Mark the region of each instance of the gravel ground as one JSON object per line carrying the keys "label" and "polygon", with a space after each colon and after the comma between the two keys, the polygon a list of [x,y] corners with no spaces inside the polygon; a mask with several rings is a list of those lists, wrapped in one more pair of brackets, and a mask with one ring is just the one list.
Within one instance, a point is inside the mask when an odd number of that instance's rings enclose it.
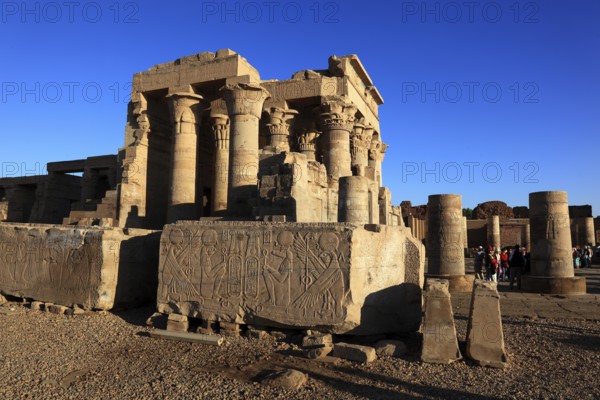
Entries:
{"label": "gravel ground", "polygon": [[[550,399],[557,398],[600,399],[600,321],[504,318],[504,330],[507,350],[510,358],[510,367],[505,370],[477,367],[467,361],[460,361],[450,365],[432,365],[419,362],[420,338],[417,334],[403,338],[410,351],[401,358],[382,357],[368,365],[341,360],[314,361],[297,357],[297,338],[276,340],[273,336],[266,339],[228,338],[222,348],[150,338],[144,321],[153,311],[150,307],[116,313],[93,313],[71,317],[55,315],[31,310],[23,304],[10,303],[0,306],[0,399],[244,399],[248,398],[323,399],[387,399],[408,398],[472,399],[497,398]],[[304,387],[296,391],[266,386],[252,380],[263,371],[273,371],[283,368],[294,368],[307,373],[310,378]],[[456,316],[459,340],[464,340],[466,333],[466,317]]]}

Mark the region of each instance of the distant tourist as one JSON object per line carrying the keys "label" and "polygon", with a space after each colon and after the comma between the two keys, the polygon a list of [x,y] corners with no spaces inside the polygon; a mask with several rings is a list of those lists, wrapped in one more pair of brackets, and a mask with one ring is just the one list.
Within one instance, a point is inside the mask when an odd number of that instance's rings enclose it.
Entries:
{"label": "distant tourist", "polygon": [[509,279],[509,255],[507,249],[503,249],[501,256],[501,260],[498,280],[501,281],[508,281]]}
{"label": "distant tourist", "polygon": [[485,253],[483,247],[479,246],[475,255],[474,267],[475,271],[475,278],[478,279],[484,279],[483,273],[482,273],[484,262],[485,257]]}
{"label": "distant tourist", "polygon": [[581,261],[578,249],[577,248],[573,248],[572,250],[573,266],[575,269],[579,269],[581,266]]}
{"label": "distant tourist", "polygon": [[492,246],[488,246],[486,254],[485,264],[486,268],[486,279],[489,281],[497,282],[497,275],[498,261],[496,255]]}
{"label": "distant tourist", "polygon": [[520,291],[521,287],[521,279],[525,266],[526,261],[523,252],[526,252],[525,248],[522,250],[519,245],[515,245],[512,260],[511,258],[509,272],[510,270],[510,281],[509,286],[511,291],[512,289],[513,291],[515,279],[517,282],[517,287]]}

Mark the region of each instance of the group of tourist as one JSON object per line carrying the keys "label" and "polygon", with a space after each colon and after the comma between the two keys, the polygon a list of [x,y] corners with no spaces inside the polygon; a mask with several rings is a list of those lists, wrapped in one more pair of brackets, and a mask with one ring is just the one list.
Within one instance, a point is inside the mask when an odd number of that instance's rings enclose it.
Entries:
{"label": "group of tourist", "polygon": [[[572,251],[573,262],[574,268],[590,268],[592,265],[593,252],[594,253],[592,244],[588,244],[582,248],[579,246],[573,248]],[[600,245],[598,245],[596,249],[597,254],[600,258]]]}
{"label": "group of tourist", "polygon": [[494,282],[503,281],[508,281],[511,291],[516,280],[518,290],[521,289],[521,276],[529,272],[530,260],[530,255],[526,248],[516,245],[513,247],[497,248],[489,244],[486,249],[481,246],[478,247],[475,257],[475,273],[476,279],[483,279]]}

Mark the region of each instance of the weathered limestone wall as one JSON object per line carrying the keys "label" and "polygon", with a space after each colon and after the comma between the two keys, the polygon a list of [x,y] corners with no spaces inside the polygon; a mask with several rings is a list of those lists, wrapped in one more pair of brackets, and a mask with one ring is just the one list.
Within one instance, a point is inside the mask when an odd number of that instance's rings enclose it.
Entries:
{"label": "weathered limestone wall", "polygon": [[51,225],[35,225],[2,223],[0,227],[0,293],[68,306],[76,305],[88,309],[110,309],[120,306],[137,305],[153,301],[156,283],[159,237],[159,232],[130,229],[126,231],[119,229],[77,229]]}
{"label": "weathered limestone wall", "polygon": [[158,310],[165,313],[177,313],[206,320],[291,328],[310,328],[333,333],[371,334],[380,332],[413,331],[419,328],[421,316],[421,290],[424,278],[424,247],[404,228],[379,225],[369,228],[348,224],[321,224],[242,222],[186,222],[166,226],[161,239],[161,252],[159,273]]}

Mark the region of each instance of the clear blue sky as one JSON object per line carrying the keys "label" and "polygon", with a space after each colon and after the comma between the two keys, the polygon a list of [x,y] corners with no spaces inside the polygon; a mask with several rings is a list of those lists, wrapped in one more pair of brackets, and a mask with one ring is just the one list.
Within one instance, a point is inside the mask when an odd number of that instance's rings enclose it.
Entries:
{"label": "clear blue sky", "polygon": [[600,214],[599,156],[600,106],[600,1],[516,1],[328,1],[92,1],[71,2],[0,2],[1,66],[0,116],[1,120],[0,160],[3,176],[40,171],[47,162],[114,153],[123,142],[129,84],[134,73],[181,56],[228,47],[243,55],[257,68],[263,79],[288,79],[295,70],[326,68],[329,55],[358,54],[386,102],[380,109],[382,136],[390,146],[384,164],[384,184],[392,189],[394,203],[409,199],[415,204],[426,203],[428,194],[461,193],[466,208],[488,200],[503,200],[512,206],[527,205],[529,192],[545,190],[568,190],[571,205],[593,204],[595,216]]}

